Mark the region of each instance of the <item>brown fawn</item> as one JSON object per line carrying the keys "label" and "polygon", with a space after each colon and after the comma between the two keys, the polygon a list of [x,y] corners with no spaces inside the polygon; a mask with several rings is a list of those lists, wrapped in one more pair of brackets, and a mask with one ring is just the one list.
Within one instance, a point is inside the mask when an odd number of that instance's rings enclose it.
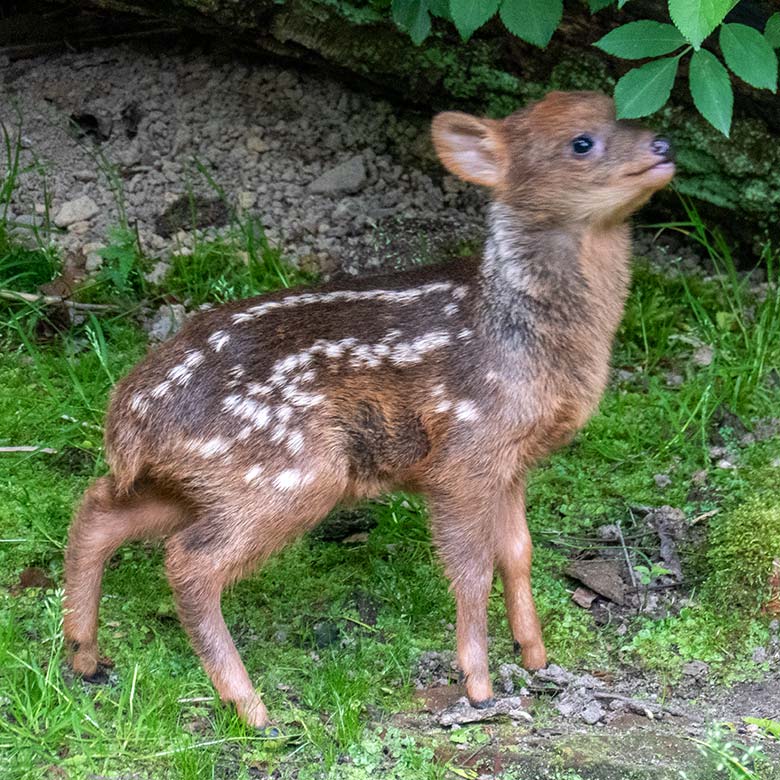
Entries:
{"label": "brown fawn", "polygon": [[524,512],[524,475],[535,461],[569,440],[595,410],[607,381],[611,344],[623,312],[629,281],[630,231],[626,218],[673,178],[670,142],[616,118],[612,100],[597,93],[554,93],[502,120],[481,119],[456,111],[436,115],[432,139],[441,161],[455,176],[491,189],[488,238],[482,258],[303,290],[287,290],[225,305],[196,315],[176,336],[149,355],[115,388],[106,421],[106,451],[112,474],[97,480],[87,491],[71,527],[65,559],[65,635],[72,649],[73,670],[88,678],[98,672],[97,624],[103,565],[123,541],[166,536],[166,570],[182,623],[222,700],[234,702],[245,721],[261,728],[268,723],[268,714],[241,661],[221,614],[221,591],[294,538],[317,524],[335,504],[402,488],[426,496],[434,540],[456,598],[458,660],[472,704],[486,704],[493,694],[488,670],[486,609],[495,566],[501,574],[510,626],[526,668],[544,667],[547,658],[530,586],[531,543]]}

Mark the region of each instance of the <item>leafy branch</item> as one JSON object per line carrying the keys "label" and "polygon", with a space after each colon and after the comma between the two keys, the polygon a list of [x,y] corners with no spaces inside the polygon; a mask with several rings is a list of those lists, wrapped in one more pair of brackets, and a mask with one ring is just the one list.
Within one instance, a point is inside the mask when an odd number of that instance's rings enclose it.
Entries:
{"label": "leafy branch", "polygon": [[[680,62],[689,55],[688,84],[695,106],[705,119],[726,136],[730,133],[734,101],[731,74],[754,87],[776,93],[778,82],[778,59],[775,49],[780,48],[780,12],[774,13],[767,21],[763,31],[738,23],[725,22],[726,17],[738,4],[740,0],[668,0],[669,23],[645,19],[628,23],[614,29],[593,44],[606,53],[625,60],[650,60],[630,70],[620,78],[615,87],[615,99],[619,118],[639,118],[653,113],[666,105],[678,74]],[[431,16],[451,21],[465,43],[481,27],[497,15],[511,34],[540,48],[546,47],[561,22],[563,11],[563,0],[392,0],[392,15],[395,23],[409,34],[415,44],[421,44],[431,32]],[[615,4],[619,10],[630,0],[586,0],[592,15]],[[714,50],[716,37],[722,60]]]}

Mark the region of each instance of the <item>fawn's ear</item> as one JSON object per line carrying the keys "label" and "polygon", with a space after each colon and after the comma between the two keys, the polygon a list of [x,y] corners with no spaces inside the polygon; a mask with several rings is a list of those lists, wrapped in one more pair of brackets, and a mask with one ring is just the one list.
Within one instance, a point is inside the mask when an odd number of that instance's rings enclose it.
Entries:
{"label": "fawn's ear", "polygon": [[470,182],[490,187],[496,187],[504,178],[507,162],[507,152],[500,121],[487,119],[482,119],[460,112],[444,112],[435,116],[432,125],[432,136],[435,149],[441,161],[448,170],[460,178]]}

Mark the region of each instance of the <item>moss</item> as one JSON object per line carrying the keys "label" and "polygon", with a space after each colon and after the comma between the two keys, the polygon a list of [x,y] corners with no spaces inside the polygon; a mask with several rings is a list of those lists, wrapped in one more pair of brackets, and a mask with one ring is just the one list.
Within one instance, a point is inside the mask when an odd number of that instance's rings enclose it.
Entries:
{"label": "moss", "polygon": [[710,546],[707,557],[710,574],[705,585],[705,595],[717,603],[732,610],[737,605],[758,608],[766,604],[772,596],[770,581],[773,571],[773,562],[780,559],[780,501],[776,496],[759,494],[752,497],[731,511],[715,518],[711,523]]}

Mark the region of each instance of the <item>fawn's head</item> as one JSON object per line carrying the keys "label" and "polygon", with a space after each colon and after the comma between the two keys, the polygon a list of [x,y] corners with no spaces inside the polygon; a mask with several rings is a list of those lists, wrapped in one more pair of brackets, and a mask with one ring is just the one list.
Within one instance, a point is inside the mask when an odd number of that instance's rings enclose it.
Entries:
{"label": "fawn's head", "polygon": [[518,210],[539,224],[614,223],[624,220],[671,180],[675,170],[670,142],[630,122],[616,120],[613,100],[596,92],[552,92],[543,99],[501,120],[482,119],[459,112],[445,112],[434,117],[432,130],[434,145],[443,164],[454,174],[465,180],[492,188],[494,199]]}

